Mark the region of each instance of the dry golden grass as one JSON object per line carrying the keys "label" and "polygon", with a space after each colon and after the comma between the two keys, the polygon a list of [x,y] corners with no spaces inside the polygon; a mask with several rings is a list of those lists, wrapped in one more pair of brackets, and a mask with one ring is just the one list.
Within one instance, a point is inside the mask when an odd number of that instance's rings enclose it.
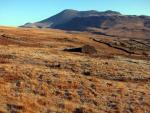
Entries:
{"label": "dry golden grass", "polygon": [[[106,45],[102,43],[95,42],[92,37],[103,39],[105,37],[101,35],[93,35],[89,33],[70,33],[58,30],[38,29],[9,28],[6,27],[1,27],[0,30],[0,113],[133,113],[150,113],[150,107],[150,62],[146,56],[137,56],[139,57],[132,56],[125,52],[115,48]],[[96,56],[80,53],[62,51],[66,48],[71,47],[79,47],[84,45],[87,44],[94,46],[98,52]]]}

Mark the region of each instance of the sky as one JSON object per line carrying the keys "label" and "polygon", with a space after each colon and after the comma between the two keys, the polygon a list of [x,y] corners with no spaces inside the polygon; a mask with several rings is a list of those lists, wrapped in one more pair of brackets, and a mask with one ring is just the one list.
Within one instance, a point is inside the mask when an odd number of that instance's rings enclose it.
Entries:
{"label": "sky", "polygon": [[24,24],[28,22],[35,22],[40,21],[56,14],[65,9],[72,9],[84,11],[87,10],[93,10],[104,11],[109,10],[118,11],[126,15],[149,15],[150,17],[150,0],[0,0],[0,26],[19,26]]}

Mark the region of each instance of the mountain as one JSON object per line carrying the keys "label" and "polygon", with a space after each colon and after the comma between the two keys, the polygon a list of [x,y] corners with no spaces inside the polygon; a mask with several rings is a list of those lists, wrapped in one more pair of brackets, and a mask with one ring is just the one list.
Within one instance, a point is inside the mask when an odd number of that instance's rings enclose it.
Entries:
{"label": "mountain", "polygon": [[24,25],[20,27],[31,27],[46,28],[55,28],[55,27],[68,22],[77,17],[83,17],[98,16],[104,16],[104,15],[108,16],[112,15],[110,16],[115,15],[122,15],[119,13],[114,11],[110,11],[100,12],[94,10],[86,11],[80,11],[69,9],[67,9],[51,17],[35,23],[27,23]]}
{"label": "mountain", "polygon": [[150,37],[150,17],[148,16],[144,16],[128,15],[124,15],[118,12],[107,10],[109,11],[99,12],[94,10],[86,11],[79,11],[75,10],[67,9],[51,17],[41,21],[34,23],[28,23],[20,27],[27,27],[34,28],[32,27],[39,28],[51,28],[64,30],[75,31],[89,31],[93,33],[107,35],[112,36],[125,37],[142,38],[146,38]]}

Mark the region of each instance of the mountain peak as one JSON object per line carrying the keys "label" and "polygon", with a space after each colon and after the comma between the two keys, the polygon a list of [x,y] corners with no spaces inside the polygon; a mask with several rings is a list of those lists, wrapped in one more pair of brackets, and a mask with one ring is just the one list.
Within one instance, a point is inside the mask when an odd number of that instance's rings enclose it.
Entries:
{"label": "mountain peak", "polygon": [[100,13],[98,14],[102,13],[100,14],[105,14],[109,15],[107,14],[114,15],[121,15],[121,13],[116,11],[109,10],[102,12],[100,12],[96,10],[92,10],[84,11],[80,11],[72,9],[66,9],[61,12],[59,13],[67,14],[65,13],[69,14],[67,13],[71,14],[74,13],[83,12],[88,13],[86,12],[91,13],[98,13],[96,14]]}
{"label": "mountain peak", "polygon": [[66,9],[61,12],[62,13],[75,13],[79,11],[71,9],[70,9]]}
{"label": "mountain peak", "polygon": [[108,10],[101,13],[107,14],[114,15],[123,15],[119,12],[110,10]]}

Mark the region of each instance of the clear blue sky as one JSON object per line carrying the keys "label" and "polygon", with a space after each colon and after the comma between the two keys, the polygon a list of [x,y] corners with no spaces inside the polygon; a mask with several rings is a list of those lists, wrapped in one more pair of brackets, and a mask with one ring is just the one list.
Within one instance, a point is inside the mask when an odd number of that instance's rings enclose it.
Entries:
{"label": "clear blue sky", "polygon": [[137,15],[149,15],[150,17],[150,0],[0,0],[0,25],[11,26],[18,26],[28,22],[34,22],[42,20],[51,16],[65,9],[88,10],[97,10],[101,11],[110,10],[118,11],[124,14]]}

